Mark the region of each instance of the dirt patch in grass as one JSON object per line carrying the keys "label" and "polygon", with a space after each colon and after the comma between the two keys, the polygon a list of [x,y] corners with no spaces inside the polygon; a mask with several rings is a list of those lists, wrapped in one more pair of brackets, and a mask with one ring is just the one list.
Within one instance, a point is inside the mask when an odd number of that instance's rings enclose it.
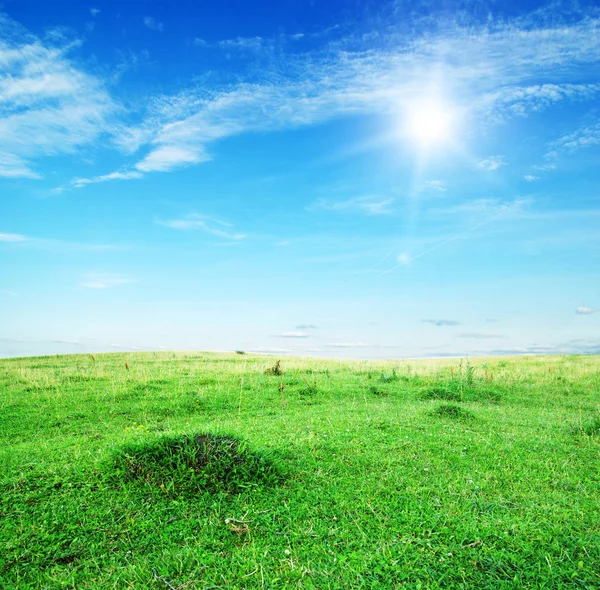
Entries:
{"label": "dirt patch in grass", "polygon": [[164,437],[142,443],[125,445],[115,453],[112,468],[114,473],[127,480],[161,488],[166,492],[175,494],[192,493],[199,490],[236,493],[249,488],[276,484],[283,478],[280,471],[270,457],[263,453],[253,451],[245,441],[235,437],[203,433],[199,434]]}

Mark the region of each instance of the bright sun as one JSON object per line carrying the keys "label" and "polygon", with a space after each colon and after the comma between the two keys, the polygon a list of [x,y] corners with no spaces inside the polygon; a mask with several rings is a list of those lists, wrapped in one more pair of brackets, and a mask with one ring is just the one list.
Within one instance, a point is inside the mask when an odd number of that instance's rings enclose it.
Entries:
{"label": "bright sun", "polygon": [[453,122],[453,116],[451,110],[443,104],[436,102],[430,102],[428,103],[412,105],[407,111],[406,117],[407,129],[408,135],[422,147],[430,147],[448,142],[451,138]]}

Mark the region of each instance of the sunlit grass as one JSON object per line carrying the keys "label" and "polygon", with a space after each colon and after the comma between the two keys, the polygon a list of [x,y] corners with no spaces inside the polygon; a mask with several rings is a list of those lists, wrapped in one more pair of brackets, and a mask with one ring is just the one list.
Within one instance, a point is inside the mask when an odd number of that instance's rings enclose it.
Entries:
{"label": "sunlit grass", "polygon": [[600,584],[600,430],[596,422],[600,405],[600,357],[553,356],[460,361],[340,361],[276,358],[246,354],[154,353],[144,354],[45,357],[0,360],[0,520],[0,587],[5,588],[292,588],[597,588]]}

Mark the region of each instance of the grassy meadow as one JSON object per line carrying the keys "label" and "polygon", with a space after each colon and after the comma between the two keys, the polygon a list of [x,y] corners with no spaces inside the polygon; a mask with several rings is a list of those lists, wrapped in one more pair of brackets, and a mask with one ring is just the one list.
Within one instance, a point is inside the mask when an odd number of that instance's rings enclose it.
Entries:
{"label": "grassy meadow", "polygon": [[510,358],[412,361],[341,361],[270,357],[246,354],[188,353],[134,353],[0,359],[0,588],[155,588],[159,589],[388,588],[600,588],[600,356],[545,356]]}

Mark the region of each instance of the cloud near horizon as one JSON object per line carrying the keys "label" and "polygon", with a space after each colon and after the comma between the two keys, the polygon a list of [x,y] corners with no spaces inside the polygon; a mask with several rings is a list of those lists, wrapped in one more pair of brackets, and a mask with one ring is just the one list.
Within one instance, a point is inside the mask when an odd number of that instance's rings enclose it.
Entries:
{"label": "cloud near horizon", "polygon": [[455,326],[460,325],[460,322],[456,321],[457,320],[439,319],[423,319],[422,322],[426,323],[430,323],[436,326]]}

